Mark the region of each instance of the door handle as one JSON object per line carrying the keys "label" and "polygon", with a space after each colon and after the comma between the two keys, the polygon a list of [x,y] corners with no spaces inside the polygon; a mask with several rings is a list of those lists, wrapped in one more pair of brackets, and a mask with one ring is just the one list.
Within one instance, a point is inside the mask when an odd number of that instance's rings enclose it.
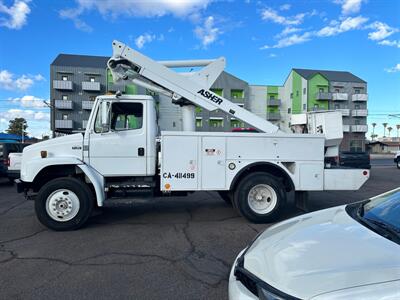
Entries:
{"label": "door handle", "polygon": [[138,156],[144,156],[145,154],[145,149],[143,147],[139,147],[141,148],[138,148]]}

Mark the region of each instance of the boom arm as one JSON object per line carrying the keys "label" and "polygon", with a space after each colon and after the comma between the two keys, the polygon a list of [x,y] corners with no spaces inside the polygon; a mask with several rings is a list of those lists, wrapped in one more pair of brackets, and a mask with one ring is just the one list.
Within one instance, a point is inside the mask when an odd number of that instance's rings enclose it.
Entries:
{"label": "boom arm", "polygon": [[[215,61],[192,76],[185,76],[173,71],[161,62],[157,62],[134,50],[122,43],[117,41],[113,41],[113,55],[108,62],[108,66],[111,71],[115,81],[128,80],[147,87],[155,92],[159,92],[171,96],[174,101],[183,98],[194,104],[210,111],[218,109],[223,111],[236,118],[266,133],[275,133],[279,131],[278,127],[256,115],[207,89],[216,79],[215,74],[219,74],[206,69],[211,69]],[[220,59],[215,62],[224,63],[224,59]],[[205,70],[210,72],[203,72]],[[210,80],[203,80],[207,78]]]}

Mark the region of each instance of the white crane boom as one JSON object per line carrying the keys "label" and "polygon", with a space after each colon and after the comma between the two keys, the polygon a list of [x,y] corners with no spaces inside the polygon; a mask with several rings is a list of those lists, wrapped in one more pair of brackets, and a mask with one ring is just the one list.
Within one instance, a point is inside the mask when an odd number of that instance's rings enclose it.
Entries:
{"label": "white crane boom", "polygon": [[[113,55],[108,62],[108,66],[112,73],[114,81],[127,80],[137,84],[142,85],[152,90],[171,96],[174,101],[181,99],[189,101],[191,104],[199,106],[210,111],[219,109],[236,118],[252,126],[265,133],[275,133],[279,131],[278,127],[264,119],[254,114],[223,97],[216,94],[209,90],[209,88],[221,73],[225,65],[224,57],[216,60],[198,61],[159,62],[155,61],[137,51],[118,41],[113,41]],[[182,75],[168,68],[168,66],[176,67],[189,65],[196,66],[205,65],[207,66],[198,72],[193,72],[192,76],[186,74]]]}

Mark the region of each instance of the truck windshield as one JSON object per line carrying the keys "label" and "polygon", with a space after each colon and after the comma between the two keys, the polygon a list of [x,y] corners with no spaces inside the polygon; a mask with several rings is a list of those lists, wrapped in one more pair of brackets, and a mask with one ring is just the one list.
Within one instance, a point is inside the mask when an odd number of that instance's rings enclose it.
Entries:
{"label": "truck windshield", "polygon": [[382,195],[372,199],[363,205],[363,210],[362,217],[367,220],[385,226],[385,225],[392,229],[400,234],[400,188],[390,192]]}

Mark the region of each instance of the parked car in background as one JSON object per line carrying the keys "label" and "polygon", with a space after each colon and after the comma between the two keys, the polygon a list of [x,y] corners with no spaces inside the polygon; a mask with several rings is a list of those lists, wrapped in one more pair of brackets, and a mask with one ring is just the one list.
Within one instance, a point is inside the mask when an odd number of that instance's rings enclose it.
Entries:
{"label": "parked car in background", "polygon": [[371,168],[370,159],[370,155],[366,152],[353,152],[347,151],[345,152],[341,152],[339,158],[339,165],[342,167],[356,168],[365,169],[369,169]]}
{"label": "parked car in background", "polygon": [[0,177],[4,177],[8,178],[11,182],[15,179],[12,176],[11,179],[8,175],[9,159],[9,154],[12,153],[22,153],[23,148],[29,144],[15,143],[1,143],[0,141]]}
{"label": "parked car in background", "polygon": [[347,205],[327,209],[299,216],[274,225],[265,230],[244,250],[239,254],[230,273],[229,286],[229,299],[311,299],[315,300],[338,299],[400,299],[400,188],[394,190],[367,200]]}
{"label": "parked car in background", "polygon": [[400,151],[399,151],[395,154],[394,161],[396,164],[398,169],[400,169]]}
{"label": "parked car in background", "polygon": [[20,171],[21,167],[22,153],[10,153],[8,157],[8,162],[7,177],[8,177],[10,181],[16,179],[20,178]]}

